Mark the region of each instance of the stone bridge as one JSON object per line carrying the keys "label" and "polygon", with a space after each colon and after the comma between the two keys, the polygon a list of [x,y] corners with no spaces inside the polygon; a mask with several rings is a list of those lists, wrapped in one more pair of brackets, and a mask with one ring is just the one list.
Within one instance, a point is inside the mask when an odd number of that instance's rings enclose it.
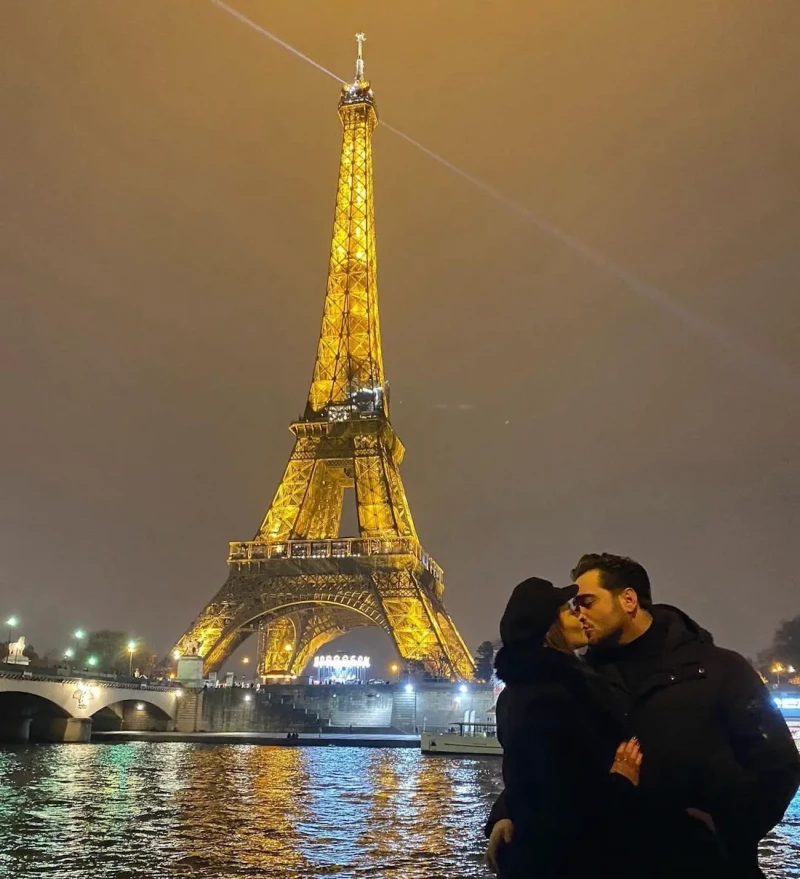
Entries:
{"label": "stone bridge", "polygon": [[43,741],[48,742],[89,742],[92,730],[161,730],[173,730],[183,693],[179,687],[138,684],[134,681],[117,681],[97,676],[77,676],[73,673],[59,674],[57,670],[17,669],[3,663],[0,667],[0,741],[11,742]]}

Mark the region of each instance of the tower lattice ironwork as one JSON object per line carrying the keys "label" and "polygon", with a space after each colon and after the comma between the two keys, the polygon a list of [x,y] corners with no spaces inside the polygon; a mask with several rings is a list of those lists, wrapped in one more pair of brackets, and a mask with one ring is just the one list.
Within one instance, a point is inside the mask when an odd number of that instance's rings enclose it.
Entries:
{"label": "tower lattice ironwork", "polygon": [[[378,311],[373,194],[372,136],[378,120],[371,84],[365,79],[362,54],[363,34],[357,34],[358,50],[355,81],[343,87],[338,108],[343,134],[326,296],[313,376],[303,418],[289,426],[297,441],[262,526],[252,541],[230,543],[228,580],[175,646],[180,653],[195,651],[204,658],[206,671],[216,670],[247,637],[258,632],[261,672],[282,671],[298,674],[325,643],[358,626],[378,626],[388,632],[403,659],[422,661],[434,675],[465,679],[473,675],[473,660],[443,604],[443,572],[419,542],[399,470],[405,451],[389,419],[389,397],[384,374]],[[345,491],[354,491],[358,523],[358,537],[339,537]]]}

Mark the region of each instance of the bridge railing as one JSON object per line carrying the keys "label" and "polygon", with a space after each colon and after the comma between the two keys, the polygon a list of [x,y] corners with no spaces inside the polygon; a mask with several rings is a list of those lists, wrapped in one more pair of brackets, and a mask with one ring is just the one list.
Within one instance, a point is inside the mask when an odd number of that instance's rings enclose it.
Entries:
{"label": "bridge railing", "polygon": [[369,538],[339,538],[322,540],[257,541],[233,542],[229,544],[229,561],[238,563],[274,559],[327,559],[398,555],[413,555],[437,581],[443,581],[443,570],[414,538],[393,538],[389,539]]}
{"label": "bridge railing", "polygon": [[151,683],[141,678],[133,678],[127,679],[100,672],[83,672],[73,669],[66,669],[24,666],[17,666],[0,663],[0,678],[44,682],[75,683],[90,681],[93,685],[100,685],[110,688],[133,690],[145,690],[153,692],[172,692],[182,689],[180,684]]}

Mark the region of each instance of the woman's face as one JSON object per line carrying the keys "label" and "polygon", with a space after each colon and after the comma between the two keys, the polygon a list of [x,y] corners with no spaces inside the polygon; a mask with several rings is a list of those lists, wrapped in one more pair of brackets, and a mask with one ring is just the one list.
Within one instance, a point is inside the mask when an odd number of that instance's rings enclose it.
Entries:
{"label": "woman's face", "polygon": [[567,603],[560,608],[559,613],[559,623],[569,648],[574,651],[587,646],[589,642],[585,632],[581,624],[578,610],[573,607],[571,603]]}

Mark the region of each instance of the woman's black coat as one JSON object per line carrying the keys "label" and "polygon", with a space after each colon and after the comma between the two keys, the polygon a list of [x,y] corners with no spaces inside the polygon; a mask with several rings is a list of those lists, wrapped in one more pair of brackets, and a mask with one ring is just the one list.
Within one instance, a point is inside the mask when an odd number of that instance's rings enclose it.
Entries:
{"label": "woman's black coat", "polygon": [[605,876],[610,865],[616,877],[627,875],[615,853],[618,841],[629,836],[636,805],[636,787],[619,775],[609,773],[617,747],[624,738],[623,726],[616,719],[611,689],[572,655],[529,643],[513,643],[502,648],[496,660],[497,675],[506,685],[497,702],[498,736],[504,750],[505,813],[515,825],[512,843],[500,851],[502,879],[569,879],[574,876]]}

